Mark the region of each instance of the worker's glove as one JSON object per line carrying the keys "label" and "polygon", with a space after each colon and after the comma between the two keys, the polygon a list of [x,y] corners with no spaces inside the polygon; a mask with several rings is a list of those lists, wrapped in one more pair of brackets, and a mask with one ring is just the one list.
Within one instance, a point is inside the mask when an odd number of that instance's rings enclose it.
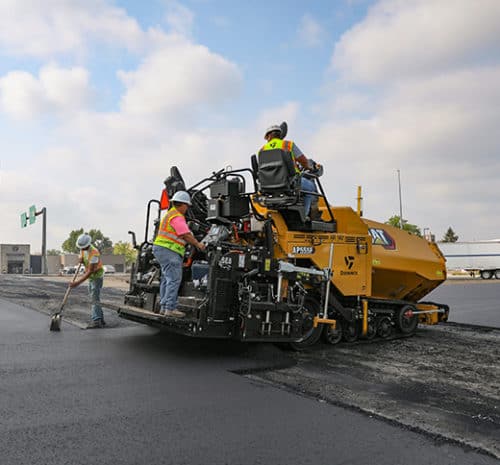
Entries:
{"label": "worker's glove", "polygon": [[315,162],[314,160],[310,159],[309,160],[309,169],[311,173],[318,177],[322,175],[323,173],[323,168],[321,164]]}

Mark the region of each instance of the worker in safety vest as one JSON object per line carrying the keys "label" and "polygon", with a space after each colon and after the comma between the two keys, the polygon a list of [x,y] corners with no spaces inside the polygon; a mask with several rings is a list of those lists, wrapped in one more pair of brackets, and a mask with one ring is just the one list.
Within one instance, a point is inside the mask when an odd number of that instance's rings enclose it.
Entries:
{"label": "worker in safety vest", "polygon": [[[297,174],[301,174],[301,168],[305,170],[319,170],[320,165],[308,159],[293,141],[283,140],[282,135],[282,128],[278,125],[271,125],[266,131],[264,137],[267,142],[260,150],[259,153],[267,150],[280,149],[290,154],[294,163]],[[311,194],[304,194],[304,205],[306,221],[311,221],[311,204],[316,200],[316,196]],[[317,192],[316,184],[311,180],[301,175],[301,190],[308,192]],[[318,216],[317,206],[315,207],[315,215]]]}
{"label": "worker in safety vest", "polygon": [[91,308],[92,312],[91,321],[87,327],[88,329],[95,328],[101,328],[105,326],[102,308],[100,304],[100,293],[103,286],[103,280],[104,270],[99,250],[91,244],[91,236],[87,234],[83,234],[78,237],[76,244],[80,251],[80,263],[85,264],[85,271],[81,278],[74,281],[69,286],[73,288],[78,286],[88,279],[88,290],[91,301]]}
{"label": "worker in safety vest", "polygon": [[161,268],[160,293],[160,314],[166,317],[174,317],[181,318],[186,315],[177,309],[179,288],[182,280],[182,265],[186,244],[190,244],[202,251],[205,250],[205,244],[201,243],[194,237],[187,224],[185,219],[185,215],[192,202],[188,193],[184,191],[178,191],[173,195],[172,200],[173,205],[163,217],[159,226],[158,233],[154,241],[153,250],[153,254],[160,264]]}

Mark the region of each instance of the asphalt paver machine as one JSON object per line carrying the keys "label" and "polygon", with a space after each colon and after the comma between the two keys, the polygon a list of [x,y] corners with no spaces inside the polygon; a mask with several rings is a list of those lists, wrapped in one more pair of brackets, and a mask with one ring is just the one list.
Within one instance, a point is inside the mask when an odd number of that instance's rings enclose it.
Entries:
{"label": "asphalt paver machine", "polygon": [[[148,204],[144,241],[137,243],[135,234],[131,232],[138,256],[131,272],[130,289],[119,311],[121,317],[192,337],[217,338],[285,343],[297,349],[312,345],[322,338],[328,343],[412,335],[420,324],[434,324],[447,320],[449,310],[446,305],[420,300],[446,279],[445,259],[435,244],[397,228],[363,218],[350,207],[335,207],[329,204],[317,173],[308,173],[319,188],[313,207],[316,216],[306,218],[300,182],[287,152],[277,150],[252,157],[252,168],[217,171],[190,187],[186,185],[178,168],[174,166],[165,182],[162,201],[152,199]],[[168,207],[168,200],[177,190],[188,190],[193,201],[186,218],[194,235],[207,246],[205,253],[188,248],[184,260],[178,309],[186,313],[184,318],[164,318],[159,313],[159,287],[161,270],[151,251],[162,211]]]}

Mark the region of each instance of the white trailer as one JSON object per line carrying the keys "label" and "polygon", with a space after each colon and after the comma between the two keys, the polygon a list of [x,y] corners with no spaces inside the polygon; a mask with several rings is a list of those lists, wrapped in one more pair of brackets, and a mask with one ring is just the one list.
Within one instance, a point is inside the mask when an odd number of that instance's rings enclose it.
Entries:
{"label": "white trailer", "polygon": [[500,240],[495,240],[491,241],[459,242],[450,243],[442,242],[438,244],[441,251],[445,257],[447,262],[446,266],[448,270],[463,270],[471,272],[479,272],[482,279],[491,279],[493,276],[500,280]]}

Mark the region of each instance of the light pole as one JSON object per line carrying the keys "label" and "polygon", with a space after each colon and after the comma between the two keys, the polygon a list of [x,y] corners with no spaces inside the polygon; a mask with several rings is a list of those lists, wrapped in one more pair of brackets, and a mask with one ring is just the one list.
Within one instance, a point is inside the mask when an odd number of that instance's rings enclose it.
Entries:
{"label": "light pole", "polygon": [[403,222],[402,205],[401,186],[400,174],[400,170],[399,169],[397,170],[398,176],[399,195],[400,217],[400,229],[403,229]]}

